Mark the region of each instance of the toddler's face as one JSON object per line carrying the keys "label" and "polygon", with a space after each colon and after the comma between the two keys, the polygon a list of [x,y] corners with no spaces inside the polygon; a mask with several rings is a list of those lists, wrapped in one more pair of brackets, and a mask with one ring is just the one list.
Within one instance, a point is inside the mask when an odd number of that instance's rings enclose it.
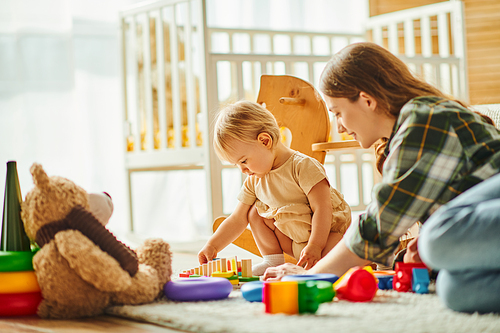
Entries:
{"label": "toddler's face", "polygon": [[232,149],[228,154],[228,162],[238,166],[242,173],[251,176],[255,176],[259,178],[263,177],[272,170],[275,157],[272,149],[267,146],[263,142],[256,140],[252,143],[235,140],[231,145]]}

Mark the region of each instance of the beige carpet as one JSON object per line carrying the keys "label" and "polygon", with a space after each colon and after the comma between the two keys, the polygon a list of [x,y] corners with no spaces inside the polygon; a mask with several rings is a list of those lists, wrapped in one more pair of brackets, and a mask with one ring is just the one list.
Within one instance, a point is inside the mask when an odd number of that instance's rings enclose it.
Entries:
{"label": "beige carpet", "polygon": [[411,293],[400,293],[393,291],[379,291],[372,302],[364,303],[353,303],[345,301],[337,301],[321,304],[317,314],[297,315],[265,314],[263,303],[250,303],[243,299],[240,291],[234,290],[228,299],[208,302],[173,302],[165,300],[148,305],[115,307],[108,309],[109,314],[136,320],[148,322],[172,328],[194,332],[233,332],[237,333],[256,332],[262,333],[297,332],[336,332],[340,333],[349,332],[399,332],[403,333],[424,332],[500,332],[500,315],[496,314],[483,315],[458,313],[445,308],[435,294],[420,295]]}

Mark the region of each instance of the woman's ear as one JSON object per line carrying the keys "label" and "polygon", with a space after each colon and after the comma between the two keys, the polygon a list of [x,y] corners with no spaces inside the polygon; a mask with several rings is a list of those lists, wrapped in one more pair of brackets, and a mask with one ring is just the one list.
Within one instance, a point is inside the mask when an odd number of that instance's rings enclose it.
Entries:
{"label": "woman's ear", "polygon": [[262,132],[264,133],[260,133],[257,138],[258,142],[263,145],[267,148],[272,148],[273,142],[272,138],[268,133]]}
{"label": "woman's ear", "polygon": [[360,99],[361,99],[363,104],[367,107],[374,111],[377,107],[377,102],[374,97],[362,91],[359,94]]}

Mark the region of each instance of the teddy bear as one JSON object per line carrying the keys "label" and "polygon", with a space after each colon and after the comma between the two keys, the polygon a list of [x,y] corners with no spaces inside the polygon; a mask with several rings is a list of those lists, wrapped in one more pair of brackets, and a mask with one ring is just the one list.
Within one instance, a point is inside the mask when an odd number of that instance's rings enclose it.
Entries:
{"label": "teddy bear", "polygon": [[49,177],[40,164],[34,163],[30,169],[35,186],[26,196],[22,204],[21,215],[26,233],[40,248],[33,258],[33,265],[43,298],[36,313],[42,318],[67,319],[94,316],[104,313],[105,309],[114,305],[133,305],[153,302],[163,295],[163,287],[170,279],[172,273],[170,245],[161,239],[148,239],[134,251],[118,240],[105,226],[114,210],[111,197],[105,193],[89,193],[68,179],[56,176]]}

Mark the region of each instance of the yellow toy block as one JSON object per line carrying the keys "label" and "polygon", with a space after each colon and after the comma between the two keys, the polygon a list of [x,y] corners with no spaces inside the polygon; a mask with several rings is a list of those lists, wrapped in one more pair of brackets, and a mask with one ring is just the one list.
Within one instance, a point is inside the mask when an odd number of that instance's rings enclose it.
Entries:
{"label": "yellow toy block", "polygon": [[276,313],[295,314],[299,313],[298,293],[297,282],[295,281],[280,281],[268,284],[266,289],[267,293],[265,297],[268,300],[266,305],[266,313]]}
{"label": "yellow toy block", "polygon": [[237,260],[236,256],[235,256],[231,258],[230,262],[231,266],[231,270],[237,275],[238,273],[237,264]]}
{"label": "yellow toy block", "polygon": [[215,271],[217,272],[213,272],[211,276],[214,277],[218,277],[229,278],[233,276],[234,276],[234,272],[230,271],[226,272]]}

